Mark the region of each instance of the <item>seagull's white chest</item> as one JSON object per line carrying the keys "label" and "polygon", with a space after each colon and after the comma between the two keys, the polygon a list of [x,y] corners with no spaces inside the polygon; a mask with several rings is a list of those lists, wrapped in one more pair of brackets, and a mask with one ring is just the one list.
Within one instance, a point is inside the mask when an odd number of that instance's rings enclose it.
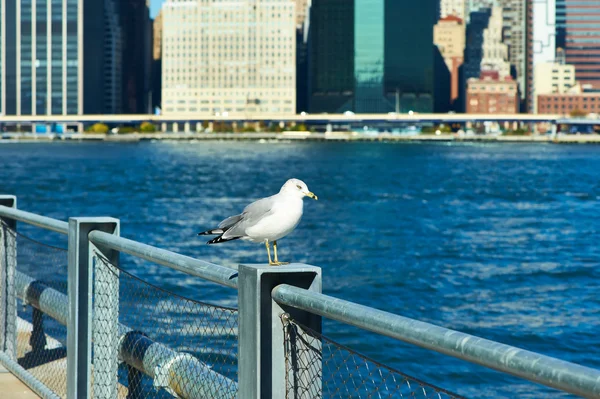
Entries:
{"label": "seagull's white chest", "polygon": [[289,197],[281,201],[277,201],[271,211],[271,214],[263,219],[255,225],[247,229],[246,233],[251,240],[257,242],[261,242],[266,240],[273,241],[284,237],[294,230],[300,221],[303,213],[303,202],[301,198],[294,197]]}

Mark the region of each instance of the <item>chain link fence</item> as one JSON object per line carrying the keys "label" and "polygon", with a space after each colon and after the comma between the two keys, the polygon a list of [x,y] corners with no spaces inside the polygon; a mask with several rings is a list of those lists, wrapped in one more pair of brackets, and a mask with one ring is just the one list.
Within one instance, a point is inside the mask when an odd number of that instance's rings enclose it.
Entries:
{"label": "chain link fence", "polygon": [[286,376],[286,398],[301,399],[367,398],[372,399],[410,398],[462,399],[460,396],[402,373],[354,351],[291,319],[286,313],[282,318],[284,333]]}
{"label": "chain link fence", "polygon": [[[16,335],[16,358],[19,364],[57,395],[61,397],[66,397],[67,385],[67,371],[66,346],[67,332],[66,327],[53,318],[43,313],[34,307],[43,295],[50,301],[55,300],[62,295],[67,296],[67,253],[65,249],[43,244],[15,231],[3,223],[1,227],[2,242],[6,251],[6,262],[16,262],[16,271],[32,278],[33,282],[27,286],[27,292],[21,293],[16,301],[17,306]],[[29,298],[30,303],[23,301],[23,297]]]}
{"label": "chain link fence", "polygon": [[[98,253],[94,252],[93,308],[92,317],[92,380],[94,397],[127,398],[155,398],[192,397],[233,398],[237,396],[237,309],[214,305],[187,298],[147,282],[120,268]],[[15,302],[17,306],[15,357],[19,364],[36,379],[60,397],[67,398],[67,330],[65,325],[68,313],[68,267],[67,250],[38,242],[2,224],[0,230],[1,261],[16,265],[18,291]],[[40,311],[40,305],[51,303],[55,310],[47,309]]]}
{"label": "chain link fence", "polygon": [[[117,397],[138,398],[172,398],[173,394],[183,397],[207,397],[234,398],[237,394],[237,352],[238,312],[233,308],[213,305],[184,297],[147,282],[120,268],[98,253],[94,253],[96,274],[95,281],[96,293],[99,285],[118,286],[118,295],[95,295],[94,314],[94,367],[105,369],[106,360],[117,354],[126,362],[121,363],[117,372],[119,385]],[[110,321],[113,310],[118,312],[119,339],[115,341]],[[110,380],[95,381],[93,386],[104,391],[112,386]]]}
{"label": "chain link fence", "polygon": [[[286,313],[267,322],[254,316],[259,309],[273,317],[270,301],[241,301],[242,314],[253,328],[244,331],[259,331],[258,340],[242,338],[242,355],[255,360],[257,343],[262,355],[274,362],[283,361],[276,366],[244,362],[242,391],[238,392],[238,310],[193,299],[163,288],[164,281],[154,284],[139,277],[120,266],[118,253],[94,246],[97,241],[84,242],[77,247],[85,249],[85,255],[78,265],[92,269],[92,296],[84,289],[77,300],[79,321],[70,317],[68,290],[68,250],[41,243],[19,233],[2,222],[0,231],[0,361],[43,397],[64,398],[75,389],[86,390],[91,386],[93,397],[118,398],[219,398],[232,399],[260,389],[276,389],[277,395],[287,399],[360,398],[462,398],[456,394],[417,379],[360,354],[299,323]],[[494,347],[530,363],[529,371],[519,370],[525,378],[538,382],[527,374],[534,370],[565,373],[571,380],[559,381],[540,379],[543,384],[588,397],[597,391],[599,371],[491,341],[481,340],[475,349]],[[259,272],[268,274],[263,266],[242,265],[240,275],[219,265],[211,265],[211,274],[195,270],[190,274],[231,287],[247,287],[247,281]],[[81,386],[77,386],[67,367],[67,323],[84,327],[89,319],[92,325],[90,338],[86,328],[81,328],[76,338],[83,347],[76,358],[91,367],[91,382],[85,369],[80,375]],[[334,298],[280,282],[275,288],[266,286],[278,304],[303,309],[303,300],[333,302]],[[113,244],[105,245],[150,261],[169,265],[164,259],[172,255],[179,263],[171,263],[179,267],[194,259],[143,245],[139,250],[140,243],[124,240],[130,247]],[[338,312],[354,311],[353,321],[367,330],[368,313],[361,319],[364,308],[348,302],[343,307]],[[321,272],[318,268],[303,266],[294,273],[307,277],[307,270],[314,270],[312,277]],[[479,365],[498,364],[502,359],[470,359]],[[435,331],[418,330],[436,337],[451,331],[435,326]],[[92,344],[92,358],[90,366],[85,341]],[[163,255],[151,257],[144,252],[148,248]],[[410,323],[431,326],[413,319]],[[370,320],[378,313],[371,308]],[[233,278],[242,278],[241,282],[230,283]],[[86,307],[91,305],[91,312],[85,316]],[[65,227],[53,229],[65,233]],[[84,270],[80,269],[84,279],[88,277]],[[273,335],[273,328],[283,329]],[[452,331],[464,337],[472,336]],[[519,375],[514,367],[510,371]]]}

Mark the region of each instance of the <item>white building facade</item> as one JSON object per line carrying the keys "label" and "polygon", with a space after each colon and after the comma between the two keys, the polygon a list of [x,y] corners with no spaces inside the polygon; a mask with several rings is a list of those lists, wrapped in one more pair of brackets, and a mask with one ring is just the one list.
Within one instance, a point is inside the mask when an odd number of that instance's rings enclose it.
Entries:
{"label": "white building facade", "polygon": [[487,27],[484,31],[483,52],[483,56],[481,62],[481,71],[492,70],[497,71],[501,80],[510,75],[510,63],[508,60],[508,46],[503,41],[503,12],[501,7],[494,7]]}
{"label": "white building facade", "polygon": [[294,114],[296,110],[296,2],[291,0],[168,0],[163,4],[162,81],[162,109],[164,114],[199,115],[237,115],[249,117],[253,112],[280,114]]}
{"label": "white building facade", "polygon": [[537,98],[538,95],[549,94],[563,94],[576,92],[582,89],[577,85],[574,65],[564,64],[553,62],[537,62],[534,67],[534,112],[538,113]]}

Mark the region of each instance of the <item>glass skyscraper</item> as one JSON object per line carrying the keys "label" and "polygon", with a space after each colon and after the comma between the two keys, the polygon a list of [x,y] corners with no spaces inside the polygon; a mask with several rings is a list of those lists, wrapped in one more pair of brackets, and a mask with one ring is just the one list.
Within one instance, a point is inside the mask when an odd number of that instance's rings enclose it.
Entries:
{"label": "glass skyscraper", "polygon": [[556,47],[565,49],[567,64],[575,65],[576,71],[576,79],[584,85],[589,85],[594,91],[600,91],[600,32],[598,28],[600,21],[600,2],[587,0],[554,0],[556,5]]}
{"label": "glass skyscraper", "polygon": [[[93,113],[114,113],[120,110],[120,33],[117,16],[118,9],[114,0],[83,1],[79,0],[0,0],[0,112],[7,115],[59,115]],[[81,23],[85,19],[85,26]]]}
{"label": "glass skyscraper", "polygon": [[378,113],[400,111],[432,112],[434,101],[434,62],[433,29],[436,18],[436,5],[434,0],[424,0],[417,2],[405,0],[312,0],[309,48],[309,112],[339,112]]}
{"label": "glass skyscraper", "polygon": [[79,18],[78,0],[1,0],[0,15],[0,36],[2,44],[0,67],[0,108],[2,113],[12,115],[74,114],[81,113],[79,97],[79,67],[80,58],[77,23]]}

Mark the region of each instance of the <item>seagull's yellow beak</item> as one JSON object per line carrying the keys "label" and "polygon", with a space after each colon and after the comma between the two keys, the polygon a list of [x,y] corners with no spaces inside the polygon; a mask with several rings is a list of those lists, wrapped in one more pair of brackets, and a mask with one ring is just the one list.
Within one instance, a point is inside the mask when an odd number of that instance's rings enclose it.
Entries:
{"label": "seagull's yellow beak", "polygon": [[310,192],[309,192],[305,195],[315,200],[318,200],[318,198],[314,193]]}

